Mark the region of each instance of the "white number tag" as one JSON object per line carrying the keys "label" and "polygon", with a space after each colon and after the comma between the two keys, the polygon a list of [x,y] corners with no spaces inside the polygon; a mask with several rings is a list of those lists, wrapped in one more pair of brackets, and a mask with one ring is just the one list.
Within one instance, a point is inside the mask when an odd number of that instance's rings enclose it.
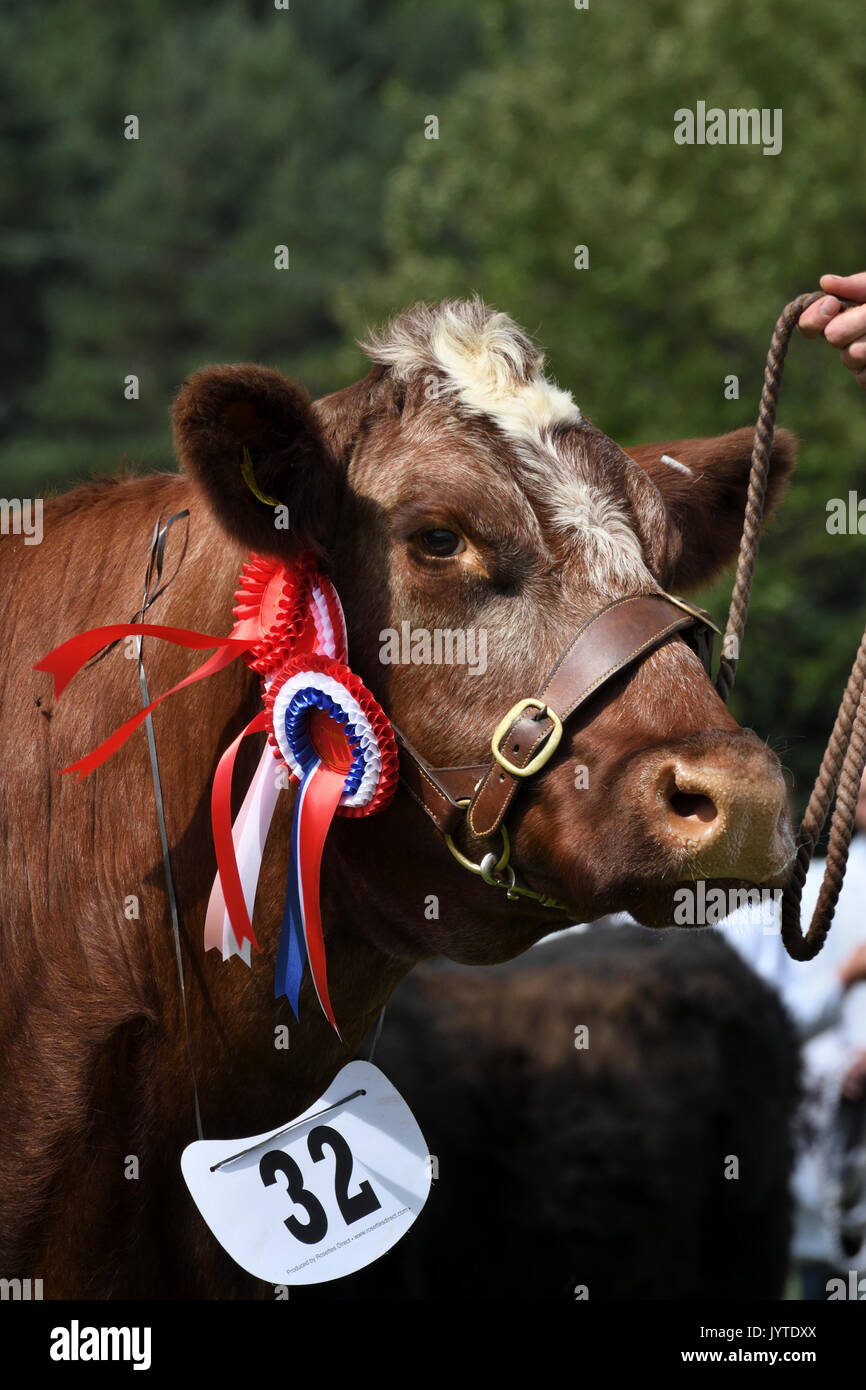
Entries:
{"label": "white number tag", "polygon": [[245,1140],[202,1140],[188,1146],[181,1157],[182,1173],[197,1207],[219,1243],[243,1269],[273,1284],[312,1284],[342,1277],[377,1260],[405,1234],[422,1210],[430,1191],[431,1168],[425,1140],[408,1106],[380,1070],[368,1062],[354,1061],[343,1068],[320,1099],[288,1126]]}

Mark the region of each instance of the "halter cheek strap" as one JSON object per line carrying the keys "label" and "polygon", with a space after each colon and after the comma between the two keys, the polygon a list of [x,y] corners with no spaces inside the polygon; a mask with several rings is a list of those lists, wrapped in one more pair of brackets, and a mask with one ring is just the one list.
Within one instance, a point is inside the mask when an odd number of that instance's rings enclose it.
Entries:
{"label": "halter cheek strap", "polygon": [[[491,763],[439,768],[429,765],[397,727],[393,727],[400,753],[400,775],[405,787],[448,841],[462,824],[475,839],[485,839],[501,831],[506,852],[509,843],[504,821],[523,782],[542,771],[562,740],[564,724],[615,676],[639,663],[671,637],[679,634],[697,652],[709,674],[711,663],[713,633],[719,632],[705,611],[677,597],[660,593],[634,595],[615,600],[598,611],[581,627],[560,656],[537,695],[518,699],[499,722],[491,739]],[[481,873],[484,878],[514,895],[533,897],[550,906],[553,902],[519,883],[505,853],[497,859],[489,854],[476,866],[458,853],[459,861]]]}

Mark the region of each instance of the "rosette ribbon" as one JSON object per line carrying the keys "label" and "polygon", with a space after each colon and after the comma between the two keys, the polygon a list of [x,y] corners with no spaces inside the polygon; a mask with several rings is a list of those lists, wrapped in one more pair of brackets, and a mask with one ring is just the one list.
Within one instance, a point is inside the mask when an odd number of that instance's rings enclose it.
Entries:
{"label": "rosette ribbon", "polygon": [[364,685],[345,665],[329,656],[291,658],[270,682],[265,697],[273,751],[299,784],[293,815],[288,883],[275,975],[275,996],[286,996],[297,1018],[299,992],[305,961],[309,961],[313,984],[323,1012],[340,1037],[329,995],[321,917],[320,884],[322,853],[334,815],[359,816],[375,813],[391,800],[398,781],[398,755],[393,733],[387,716]]}
{"label": "rosette ribbon", "polygon": [[[275,997],[286,996],[297,1017],[300,982],[307,960],[322,1011],[339,1034],[329,997],[320,904],[320,861],[333,815],[363,816],[382,808],[393,796],[398,780],[397,749],[390,723],[370,692],[348,668],[345,621],[337,592],[309,554],[300,555],[290,566],[252,554],[243,568],[234,608],[235,624],[226,638],[189,629],[139,622],[104,626],[82,633],[58,646],[34,667],[52,674],[58,698],[76,673],[102,649],[130,636],[158,638],[189,649],[216,649],[201,666],[126,721],[92,752],[61,770],[84,777],[112,756],[165,698],[220,671],[240,657],[261,677],[264,707],[220,756],[210,795],[217,870],[206,913],[205,947],[221,949],[224,959],[237,953],[249,966],[251,945],[259,949],[251,923],[263,852],[284,773],[300,786],[293,815],[288,886],[275,975]],[[235,758],[245,737],[265,730],[269,739],[233,826],[231,818],[231,790]]]}
{"label": "rosette ribbon", "polygon": [[77,772],[80,780],[111,757],[164,699],[187,686],[215,674],[249,651],[257,640],[250,624],[237,623],[228,639],[176,627],[143,623],[114,624],[90,630],[70,639],[56,648],[33,667],[53,675],[55,698],[59,698],[73,676],[102,648],[130,636],[157,637],[186,648],[197,649],[216,648],[215,654],[188,676],[136,713],[86,756],[62,769],[62,773]]}
{"label": "rosette ribbon", "polygon": [[[231,791],[235,758],[245,736],[271,727],[260,712],[224,752],[215,773],[211,801],[213,836],[218,866],[206,912],[205,949],[220,949],[225,960],[236,953],[250,965],[250,943],[258,949],[251,923],[263,851],[282,780],[266,747],[233,827],[231,823]],[[326,577],[311,570],[304,595],[303,620],[271,642],[267,657],[258,663],[265,692],[275,666],[293,653],[306,652],[345,659],[347,646],[344,616],[337,592]],[[268,616],[267,599],[260,596],[268,590],[260,575],[251,602],[258,613],[263,607],[266,621]],[[240,602],[234,612],[243,614],[246,605]]]}

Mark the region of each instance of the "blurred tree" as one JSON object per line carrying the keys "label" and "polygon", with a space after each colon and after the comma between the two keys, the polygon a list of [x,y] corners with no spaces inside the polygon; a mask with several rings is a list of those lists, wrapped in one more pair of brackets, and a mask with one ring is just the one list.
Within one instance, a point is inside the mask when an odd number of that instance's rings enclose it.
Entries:
{"label": "blurred tree", "polygon": [[[477,292],[533,331],[548,350],[551,368],[599,426],[622,442],[724,431],[754,421],[770,330],[784,302],[815,285],[820,271],[863,269],[866,184],[851,112],[861,109],[866,53],[854,43],[855,11],[849,0],[778,0],[733,10],[727,0],[624,0],[579,11],[570,6],[486,2],[481,5],[485,53],[441,106],[439,141],[423,139],[410,87],[394,84],[390,99],[411,133],[385,191],[385,230],[390,254],[384,274],[342,285],[338,299],[346,327],[384,316],[408,301]],[[826,502],[858,485],[866,496],[866,415],[862,396],[827,345],[797,341],[789,358],[779,420],[801,436],[801,462],[787,501],[762,550],[733,712],[766,736],[798,778],[799,801],[817,765],[866,616],[863,537],[827,535]],[[783,147],[778,155],[764,155],[760,147],[676,145],[673,113],[700,100],[709,106],[782,109]],[[722,616],[729,584],[701,596]],[[723,383],[730,373],[739,378],[740,399],[726,400]],[[589,270],[575,269],[575,247],[588,246]]]}
{"label": "blurred tree", "polygon": [[[0,476],[8,492],[116,469],[124,457],[149,467],[171,464],[167,406],[187,371],[208,361],[253,358],[290,368],[316,392],[332,389],[358,359],[330,305],[335,287],[362,277],[383,258],[380,187],[406,136],[382,95],[397,68],[422,102],[473,60],[478,24],[453,0],[432,7],[420,0],[384,7],[369,0],[345,0],[339,5],[212,4],[197,0],[179,7],[162,0],[48,2],[37,11],[23,9],[4,15],[0,91],[14,115],[7,133],[6,173],[0,185],[0,252],[17,330],[5,336],[3,362],[8,404],[0,418]],[[124,379],[131,373],[140,379],[140,400],[124,400]],[[275,246],[289,247],[290,269],[274,269]],[[137,116],[139,139],[124,139],[125,117]]]}

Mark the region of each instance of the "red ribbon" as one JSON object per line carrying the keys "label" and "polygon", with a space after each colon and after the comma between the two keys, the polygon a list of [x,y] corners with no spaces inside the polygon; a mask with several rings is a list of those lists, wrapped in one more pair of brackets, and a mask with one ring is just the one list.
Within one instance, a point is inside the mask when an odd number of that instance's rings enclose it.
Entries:
{"label": "red ribbon", "polygon": [[253,733],[268,729],[269,717],[267,711],[261,710],[221,755],[212,786],[211,805],[213,838],[217,861],[217,870],[221,883],[225,907],[239,947],[244,939],[249,939],[257,951],[260,950],[251,925],[239,873],[232,830],[231,805],[231,787],[236,754],[243,739]]}
{"label": "red ribbon", "polygon": [[320,886],[321,861],[326,837],[344,789],[346,774],[320,763],[309,777],[300,813],[301,821],[298,827],[298,875],[304,935],[315,989],[323,1011],[342,1042],[330,1001],[327,982],[325,949],[321,919]]}
{"label": "red ribbon", "polygon": [[154,636],[187,648],[197,649],[218,648],[214,655],[188,676],[136,713],[87,756],[60,770],[64,773],[74,771],[82,778],[104,762],[127,740],[161,701],[177,691],[223,669],[249,649],[259,637],[259,630],[254,622],[237,623],[228,639],[176,627],[135,623],[111,625],[91,630],[73,637],[56,648],[33,667],[51,674],[54,680],[55,697],[59,698],[69,681],[93,655],[104,647],[127,636]]}

